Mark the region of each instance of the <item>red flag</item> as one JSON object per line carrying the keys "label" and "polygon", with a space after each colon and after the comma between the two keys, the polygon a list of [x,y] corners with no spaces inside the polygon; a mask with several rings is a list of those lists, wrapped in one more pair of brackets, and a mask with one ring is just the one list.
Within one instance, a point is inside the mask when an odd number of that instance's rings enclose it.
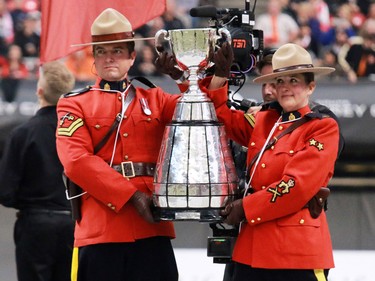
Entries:
{"label": "red flag", "polygon": [[113,8],[124,14],[132,24],[133,30],[165,12],[166,0],[102,0],[98,1],[86,0],[42,0],[41,7],[42,14],[41,49],[40,59],[41,63],[54,60],[61,58],[82,48],[83,47],[71,47],[71,45],[76,44],[91,42],[91,36],[90,31],[92,23],[99,14],[106,8]]}

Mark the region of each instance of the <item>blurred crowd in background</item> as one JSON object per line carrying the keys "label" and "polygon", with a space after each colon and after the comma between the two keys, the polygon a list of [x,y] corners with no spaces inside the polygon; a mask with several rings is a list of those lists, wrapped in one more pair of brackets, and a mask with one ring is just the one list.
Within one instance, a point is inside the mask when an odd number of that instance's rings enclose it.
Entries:
{"label": "blurred crowd in background", "polygon": [[[277,48],[287,42],[299,43],[311,53],[316,65],[336,67],[337,71],[331,74],[330,79],[343,79],[354,83],[363,78],[375,81],[375,0],[266,0],[256,4],[263,9],[255,9],[255,29],[264,30],[264,48]],[[36,79],[38,75],[41,23],[40,0],[0,0],[0,77],[3,101],[12,102],[15,96],[13,92],[17,91],[19,80],[26,79]],[[218,6],[220,1],[216,0],[167,0],[167,9],[163,15],[149,22],[136,30],[136,36],[153,37],[158,30],[163,29],[169,30],[174,29],[208,27],[208,18],[192,18],[189,13],[191,8],[204,5]],[[62,59],[76,77],[77,82],[92,82],[95,78],[95,72],[91,55],[91,48],[89,47]],[[133,76],[160,76],[154,65],[156,54],[153,41],[145,41],[137,45],[137,58],[134,66],[129,74]]]}

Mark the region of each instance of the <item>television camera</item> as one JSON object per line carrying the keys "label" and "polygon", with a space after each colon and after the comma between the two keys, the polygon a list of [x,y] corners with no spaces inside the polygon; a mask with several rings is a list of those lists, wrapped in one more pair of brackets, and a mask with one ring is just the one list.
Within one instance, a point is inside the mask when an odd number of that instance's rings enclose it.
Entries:
{"label": "television camera", "polygon": [[263,50],[263,31],[254,29],[253,28],[255,24],[255,16],[254,12],[255,8],[255,3],[252,8],[254,9],[250,10],[250,0],[245,0],[245,9],[231,8],[224,8],[220,9],[213,6],[203,6],[192,8],[189,13],[193,17],[206,17],[210,18],[209,22],[209,26],[217,29],[222,28],[226,28],[230,33],[232,40],[232,46],[234,54],[234,66],[236,66],[238,72],[248,73],[255,65],[257,61],[261,58]]}
{"label": "television camera", "polygon": [[[245,9],[233,8],[217,8],[209,5],[196,7],[190,10],[190,15],[193,17],[209,18],[209,26],[218,30],[221,28],[226,28],[230,33],[232,41],[232,47],[234,55],[234,61],[231,70],[231,74],[228,82],[229,86],[238,86],[235,92],[229,91],[229,96],[228,105],[238,109],[246,111],[249,107],[254,105],[254,102],[246,100],[241,97],[237,99],[236,94],[240,91],[246,80],[246,74],[255,68],[257,62],[262,58],[264,46],[263,41],[263,31],[261,30],[254,29],[255,21],[255,14],[256,0],[251,10],[250,7],[250,0],[245,0]],[[219,46],[224,40],[218,42]]]}
{"label": "television camera", "polygon": [[[257,104],[256,102],[245,99],[240,95],[238,99],[235,97],[246,81],[246,74],[251,71],[262,58],[264,46],[263,43],[263,31],[254,29],[255,21],[255,16],[254,12],[256,4],[256,0],[255,1],[252,9],[250,11],[250,0],[245,0],[245,9],[231,8],[220,9],[213,6],[202,6],[190,9],[190,16],[197,17],[210,18],[209,23],[210,27],[216,29],[225,28],[229,31],[232,41],[232,47],[234,55],[234,60],[228,82],[228,86],[238,86],[237,90],[233,92],[229,90],[228,103],[228,107],[233,107],[240,110],[247,111],[248,108]],[[207,255],[213,258],[213,263],[227,263],[231,261],[231,256],[233,248],[238,232],[237,226],[233,228],[222,223],[211,223],[209,227],[213,230],[213,235],[207,239]],[[224,41],[224,39],[218,42],[219,47]],[[212,72],[212,69],[208,69],[207,72]]]}

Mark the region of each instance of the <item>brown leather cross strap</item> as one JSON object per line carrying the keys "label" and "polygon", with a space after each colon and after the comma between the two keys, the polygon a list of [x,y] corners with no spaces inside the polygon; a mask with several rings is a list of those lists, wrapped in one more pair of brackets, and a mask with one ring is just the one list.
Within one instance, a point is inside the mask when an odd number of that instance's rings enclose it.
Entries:
{"label": "brown leather cross strap", "polygon": [[[94,150],[94,154],[97,154],[100,149],[105,145],[115,130],[118,126],[120,122],[122,117],[121,112],[117,114],[115,119],[114,122],[101,141],[95,146]],[[124,111],[125,113],[126,109],[132,101],[136,94],[136,90],[134,86],[132,84],[129,89],[129,93],[126,97],[125,102],[125,107]],[[136,80],[144,84],[150,88],[156,88],[156,85],[150,81],[146,78],[141,76],[142,77],[132,77],[134,78],[130,79],[130,84],[134,80]]]}
{"label": "brown leather cross strap", "polygon": [[[278,135],[271,140],[269,142],[266,146],[264,150],[264,151],[272,147],[279,139],[288,134],[292,132],[293,130],[302,125],[308,121],[312,119],[311,118],[307,118],[306,116],[296,121],[290,126]],[[252,159],[247,167],[246,172],[246,178],[247,182],[249,181],[250,177],[250,171],[253,165],[258,158],[260,154],[261,151],[259,151]]]}
{"label": "brown leather cross strap", "polygon": [[[100,150],[107,142],[113,133],[120,123],[122,118],[121,112],[117,114],[115,119],[114,122],[105,135],[97,145],[95,146],[94,150],[94,154],[97,154]],[[129,92],[125,99],[125,108],[124,113],[129,104],[131,103],[135,96],[135,90],[133,86],[131,85],[129,89]]]}
{"label": "brown leather cross strap", "polygon": [[154,176],[155,169],[156,165],[155,163],[137,162],[127,161],[129,162],[122,162],[121,165],[113,165],[112,168],[123,175],[123,176],[131,178],[131,177],[140,176]]}

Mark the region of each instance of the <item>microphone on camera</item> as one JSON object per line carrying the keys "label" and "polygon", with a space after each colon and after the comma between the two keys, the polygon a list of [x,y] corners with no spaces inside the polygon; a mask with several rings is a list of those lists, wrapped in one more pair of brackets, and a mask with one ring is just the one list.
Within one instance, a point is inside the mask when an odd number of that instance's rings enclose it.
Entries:
{"label": "microphone on camera", "polygon": [[206,17],[215,18],[220,15],[224,15],[229,13],[232,11],[238,10],[239,9],[235,9],[221,8],[219,9],[213,6],[207,5],[203,6],[197,7],[191,9],[190,11],[190,15],[193,17]]}

